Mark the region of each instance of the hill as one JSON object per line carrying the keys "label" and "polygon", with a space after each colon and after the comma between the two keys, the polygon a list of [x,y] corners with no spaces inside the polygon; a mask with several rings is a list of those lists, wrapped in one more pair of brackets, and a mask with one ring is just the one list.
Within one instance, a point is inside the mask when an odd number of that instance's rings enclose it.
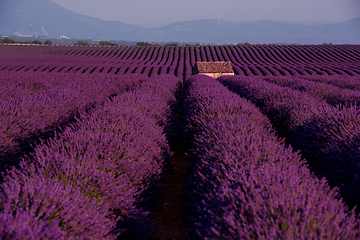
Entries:
{"label": "hill", "polygon": [[145,28],[117,21],[107,21],[75,13],[60,6],[49,0],[21,0],[13,1],[5,0],[0,11],[0,33],[7,35],[23,35],[57,37],[66,36],[70,38],[112,40],[170,42],[168,41],[183,42],[216,43],[241,43],[245,42],[256,43],[290,43],[313,44],[327,43],[331,42],[337,44],[360,44],[360,18],[339,23],[325,24],[306,24],[270,21],[266,20],[253,22],[230,22],[218,19],[207,19],[178,22],[159,28]]}

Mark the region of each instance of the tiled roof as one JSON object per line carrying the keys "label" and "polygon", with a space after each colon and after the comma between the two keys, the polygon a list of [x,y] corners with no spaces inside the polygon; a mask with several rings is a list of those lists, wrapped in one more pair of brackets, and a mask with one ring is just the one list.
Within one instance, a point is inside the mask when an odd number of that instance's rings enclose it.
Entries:
{"label": "tiled roof", "polygon": [[195,65],[194,70],[194,74],[203,73],[234,73],[233,69],[232,68],[231,62],[219,61],[217,62],[196,62]]}

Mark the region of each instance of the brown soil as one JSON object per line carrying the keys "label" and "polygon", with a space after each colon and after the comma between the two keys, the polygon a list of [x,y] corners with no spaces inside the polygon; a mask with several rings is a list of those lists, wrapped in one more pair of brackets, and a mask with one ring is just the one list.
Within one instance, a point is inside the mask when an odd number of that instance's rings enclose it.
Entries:
{"label": "brown soil", "polygon": [[156,239],[165,240],[175,239],[178,240],[183,240],[188,239],[188,237],[184,222],[181,218],[182,210],[182,206],[181,199],[183,195],[184,191],[185,184],[187,177],[186,169],[185,154],[179,150],[175,150],[175,151],[171,159],[171,163],[174,167],[166,172],[163,181],[165,194],[158,200],[156,212],[153,214],[154,219],[151,224],[155,227],[153,234]]}

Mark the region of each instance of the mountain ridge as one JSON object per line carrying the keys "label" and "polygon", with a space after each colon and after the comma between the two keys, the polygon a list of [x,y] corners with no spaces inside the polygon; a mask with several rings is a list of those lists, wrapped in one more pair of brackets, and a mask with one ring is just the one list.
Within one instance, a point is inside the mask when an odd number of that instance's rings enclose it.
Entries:
{"label": "mountain ridge", "polygon": [[311,44],[327,43],[350,44],[360,44],[360,18],[351,19],[345,22],[326,24],[305,24],[265,20],[250,22],[231,22],[218,19],[204,19],[183,21],[169,24],[165,26],[156,28],[146,28],[117,21],[108,21],[79,14],[64,8],[49,0],[19,0],[15,1],[6,1],[0,12],[0,33],[8,35],[24,35],[58,37],[65,36],[71,38],[109,40],[172,42],[229,43],[241,43],[245,42],[256,43],[272,43],[281,42]]}

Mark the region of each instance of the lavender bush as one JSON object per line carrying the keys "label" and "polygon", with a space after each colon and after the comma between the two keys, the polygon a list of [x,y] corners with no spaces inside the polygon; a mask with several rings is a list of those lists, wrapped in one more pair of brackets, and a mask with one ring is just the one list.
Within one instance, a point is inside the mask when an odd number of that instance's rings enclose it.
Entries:
{"label": "lavender bush", "polygon": [[295,149],[300,150],[302,154],[308,161],[311,168],[319,178],[326,177],[331,186],[340,186],[341,194],[345,201],[351,208],[356,205],[360,205],[359,189],[360,183],[359,179],[360,171],[359,157],[360,155],[358,144],[360,133],[360,116],[357,106],[347,108],[340,106],[335,107],[331,106],[324,101],[317,100],[306,93],[288,88],[269,83],[258,78],[256,80],[244,77],[222,77],[218,80],[240,95],[254,102],[271,120],[278,131],[280,136],[285,137],[287,143],[292,145]]}
{"label": "lavender bush", "polygon": [[5,157],[9,154],[18,152],[22,143],[41,136],[46,133],[57,128],[82,112],[92,107],[101,103],[111,96],[126,90],[133,85],[142,81],[146,78],[140,75],[119,77],[114,75],[106,75],[96,74],[92,75],[37,73],[12,73],[0,72],[0,120],[2,123],[0,127],[0,156]]}
{"label": "lavender bush", "polygon": [[[139,207],[139,203],[145,200],[142,193],[153,185],[159,184],[164,166],[169,159],[170,153],[163,125],[167,125],[166,119],[161,115],[169,113],[176,89],[179,85],[180,79],[169,75],[164,75],[157,78],[145,80],[139,85],[126,92],[115,97],[96,107],[87,113],[83,113],[77,120],[53,138],[43,142],[37,146],[32,154],[21,162],[19,170],[14,169],[9,172],[2,187],[2,212],[4,238],[8,239],[14,236],[22,236],[23,232],[15,232],[11,226],[16,225],[22,226],[25,230],[30,226],[35,226],[38,231],[28,233],[38,237],[48,234],[48,228],[55,229],[53,233],[63,239],[75,238],[80,235],[85,239],[112,238],[140,230],[134,228],[143,226],[149,218],[148,213]],[[62,202],[66,205],[71,205],[72,210],[64,207],[52,208],[53,201],[59,201],[57,195],[54,196],[55,200],[47,200],[55,191],[61,195],[64,190],[69,199]],[[13,194],[19,183],[25,184],[26,189],[16,191],[35,191],[30,194]],[[158,104],[161,111],[155,113],[150,111],[149,102]],[[29,208],[35,196],[38,196],[39,205]],[[46,183],[48,188],[42,187],[41,192],[36,192],[37,186]],[[138,225],[126,226],[127,221],[137,222]],[[67,210],[76,214],[76,218],[68,215]],[[42,210],[38,211],[43,201],[45,206]],[[24,223],[18,223],[23,219],[31,219]],[[163,88],[164,92],[159,91],[152,88]],[[84,223],[80,224],[76,219],[83,219]],[[164,119],[164,124],[159,123],[158,119]],[[22,209],[24,214],[15,215]],[[87,211],[87,205],[92,209]],[[95,228],[95,223],[100,225]],[[84,203],[85,199],[89,204]]]}
{"label": "lavender bush", "polygon": [[[355,90],[345,89],[336,86],[331,84],[323,83],[320,81],[318,82],[307,80],[303,77],[268,77],[263,79],[266,81],[277,84],[281,86],[292,88],[292,89],[304,91],[308,93],[312,96],[319,99],[325,99],[329,104],[333,105],[342,104],[347,106],[352,105],[360,106],[360,92]],[[329,77],[322,77],[324,76],[315,78],[320,80],[323,78],[325,82]],[[355,79],[352,77],[347,77],[350,81],[351,78],[353,83]],[[336,79],[336,77],[332,76],[332,79]],[[344,77],[340,79],[345,79]]]}
{"label": "lavender bush", "polygon": [[353,90],[360,90],[360,80],[359,76],[355,75],[355,76],[332,75],[330,76],[299,76],[300,79],[304,79],[310,81],[322,83],[329,84],[342,88]]}
{"label": "lavender bush", "polygon": [[353,211],[349,212],[347,208],[338,196],[336,189],[330,189],[325,179],[320,180],[311,173],[298,153],[294,153],[290,147],[285,147],[283,141],[277,138],[268,121],[254,105],[230,92],[210,78],[205,76],[197,75],[185,82],[184,104],[186,133],[193,136],[189,138],[191,147],[188,153],[188,159],[191,166],[191,173],[187,184],[188,188],[186,203],[189,222],[188,228],[192,239],[349,239],[359,238],[358,222]]}
{"label": "lavender bush", "polygon": [[7,177],[1,188],[1,208],[0,223],[1,229],[0,233],[2,239],[76,239],[80,238],[87,239],[94,239],[105,238],[114,239],[109,234],[115,226],[115,221],[114,216],[109,215],[107,202],[92,200],[85,196],[77,189],[70,187],[66,187],[56,180],[37,172],[35,167],[30,165],[22,172],[16,170],[10,173]]}

